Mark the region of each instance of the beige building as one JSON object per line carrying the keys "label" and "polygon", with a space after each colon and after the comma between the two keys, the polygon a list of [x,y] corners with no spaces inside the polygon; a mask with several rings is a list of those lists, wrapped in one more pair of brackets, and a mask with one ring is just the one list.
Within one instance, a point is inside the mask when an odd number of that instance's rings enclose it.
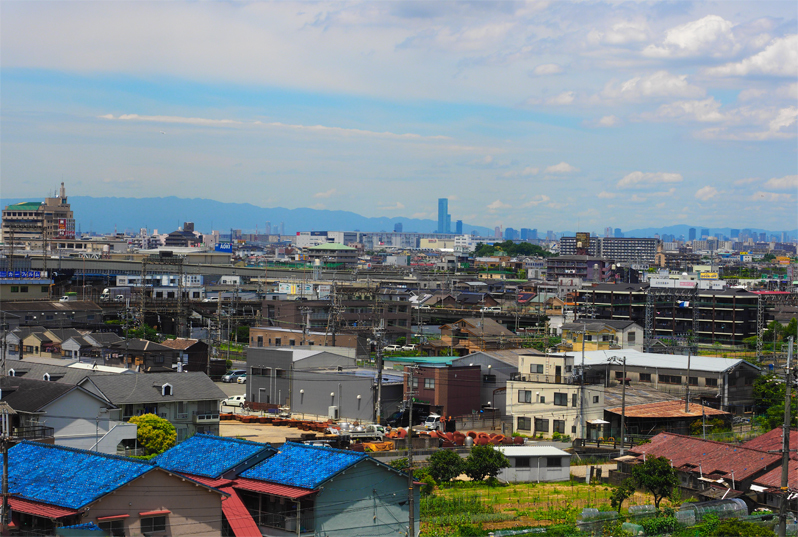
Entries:
{"label": "beige building", "polygon": [[594,439],[603,436],[604,389],[603,385],[582,385],[574,374],[574,357],[565,355],[519,355],[519,365],[516,380],[507,381],[506,396],[506,413],[512,417],[514,431],[522,434],[537,435],[550,438],[556,433],[573,437]]}
{"label": "beige building", "polygon": [[288,347],[311,346],[335,346],[356,349],[358,344],[358,334],[335,333],[334,338],[331,333],[314,331],[309,331],[305,333],[301,330],[271,327],[250,327],[250,347]]}
{"label": "beige building", "polygon": [[73,213],[67,201],[64,184],[62,181],[58,197],[46,198],[44,202],[25,202],[7,206],[2,213],[2,240],[4,244],[12,244],[16,247],[41,249],[44,241],[48,242],[59,239],[75,239],[75,223]]}

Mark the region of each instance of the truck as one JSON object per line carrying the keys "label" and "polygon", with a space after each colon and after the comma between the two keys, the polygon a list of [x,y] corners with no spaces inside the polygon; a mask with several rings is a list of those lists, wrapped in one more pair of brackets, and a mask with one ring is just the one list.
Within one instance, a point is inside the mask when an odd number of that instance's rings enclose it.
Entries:
{"label": "truck", "polygon": [[124,302],[132,297],[131,287],[110,287],[104,289],[100,296],[100,300],[104,302]]}
{"label": "truck", "polygon": [[350,441],[355,440],[359,440],[363,441],[372,440],[380,442],[384,440],[386,432],[383,426],[371,424],[365,425],[354,425],[345,422],[329,426],[327,431],[331,434],[348,437]]}
{"label": "truck", "polygon": [[[441,414],[442,410],[442,406],[434,406],[428,403],[413,402],[413,425],[419,425],[423,424],[429,415],[433,413]],[[404,406],[386,418],[386,425],[393,427],[409,427],[409,409],[407,405]]]}

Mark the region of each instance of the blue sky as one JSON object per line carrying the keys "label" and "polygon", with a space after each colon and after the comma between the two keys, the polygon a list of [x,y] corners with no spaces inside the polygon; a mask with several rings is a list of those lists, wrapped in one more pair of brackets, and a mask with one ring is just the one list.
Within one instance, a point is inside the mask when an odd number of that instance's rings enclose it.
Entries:
{"label": "blue sky", "polygon": [[142,197],[174,195],[271,206],[343,209],[369,216],[436,218],[437,197],[448,197],[452,218],[478,225],[562,229],[640,228],[685,223],[715,227],[791,229],[798,225],[798,23],[795,2],[412,2],[287,2],[0,2],[1,197],[39,199],[64,180],[71,195]]}

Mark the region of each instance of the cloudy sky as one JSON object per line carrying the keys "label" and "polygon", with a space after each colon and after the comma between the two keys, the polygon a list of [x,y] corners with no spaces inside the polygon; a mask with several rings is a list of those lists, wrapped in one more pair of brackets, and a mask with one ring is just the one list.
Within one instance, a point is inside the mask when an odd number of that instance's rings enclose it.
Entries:
{"label": "cloudy sky", "polygon": [[452,218],[479,225],[561,229],[633,228],[677,224],[788,229],[798,226],[798,26],[795,2],[492,2],[456,3],[439,1],[302,3],[160,2],[5,2],[0,3],[2,197],[40,198],[65,180],[70,195],[141,197],[175,195],[272,206],[346,209],[365,215],[436,218],[437,197],[448,197]]}

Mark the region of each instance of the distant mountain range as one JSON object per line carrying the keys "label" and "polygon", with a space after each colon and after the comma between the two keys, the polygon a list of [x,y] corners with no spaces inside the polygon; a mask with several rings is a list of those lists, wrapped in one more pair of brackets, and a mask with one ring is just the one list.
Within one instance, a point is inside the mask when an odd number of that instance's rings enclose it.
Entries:
{"label": "distant mountain range", "polygon": [[[270,222],[272,235],[277,233],[282,222],[287,235],[303,231],[393,231],[395,224],[401,223],[405,232],[433,233],[438,226],[435,220],[398,217],[366,217],[350,211],[309,209],[264,208],[245,203],[228,203],[204,199],[189,199],[173,197],[147,198],[133,198],[70,196],[69,201],[76,216],[76,227],[85,232],[137,231],[141,228],[156,229],[161,233],[174,231],[185,222],[194,222],[196,229],[203,232],[216,230],[228,234],[230,229],[242,229],[244,233],[264,232],[266,223]],[[689,229],[694,226],[699,234],[706,226],[672,225],[667,227],[622,230],[626,237],[649,237],[666,234],[688,237]],[[493,236],[493,228],[463,223],[464,232],[470,234],[474,229],[481,236]],[[785,231],[789,239],[798,237],[798,229],[775,231],[750,228],[753,232],[780,236]],[[29,201],[34,199],[0,199],[0,206]],[[730,228],[709,228],[711,234],[721,233],[730,237]],[[574,231],[560,231],[558,235],[574,236]],[[545,237],[545,230],[538,228],[539,236]],[[603,230],[596,232],[603,236]]]}

